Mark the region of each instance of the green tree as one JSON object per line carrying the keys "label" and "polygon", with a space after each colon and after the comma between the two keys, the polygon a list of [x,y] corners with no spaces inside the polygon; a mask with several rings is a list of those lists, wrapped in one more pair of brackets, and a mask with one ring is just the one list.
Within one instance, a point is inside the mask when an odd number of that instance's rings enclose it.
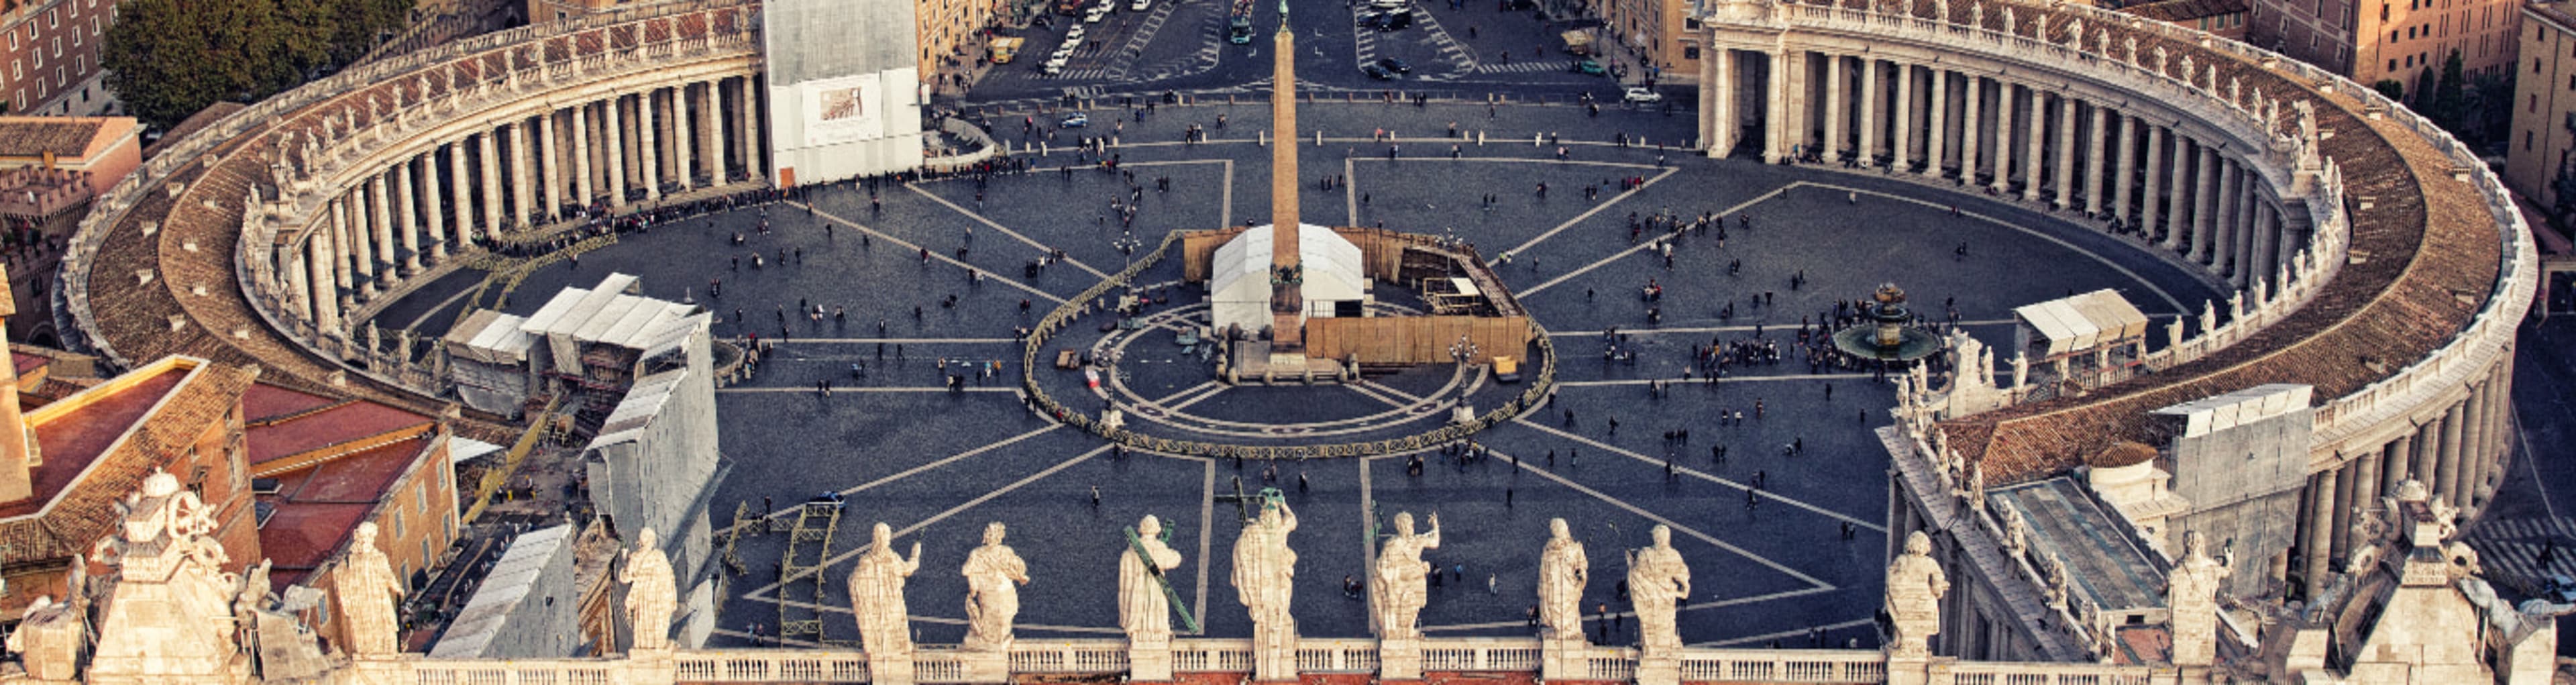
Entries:
{"label": "green tree", "polygon": [[2433,90],[2427,113],[2437,124],[2457,137],[2467,140],[2467,82],[2463,72],[2463,60],[2461,54],[2456,50],[2449,53],[2443,64]]}
{"label": "green tree", "polygon": [[152,127],[165,130],[204,107],[219,101],[255,101],[292,87],[362,56],[380,32],[401,26],[408,12],[409,0],[123,0],[102,49],[101,64],[108,71],[107,84],[134,115]]}
{"label": "green tree", "polygon": [[2373,88],[2384,97],[2394,101],[2403,102],[2405,97],[2405,87],[2402,81],[2391,78],[2384,78],[2373,84]]}

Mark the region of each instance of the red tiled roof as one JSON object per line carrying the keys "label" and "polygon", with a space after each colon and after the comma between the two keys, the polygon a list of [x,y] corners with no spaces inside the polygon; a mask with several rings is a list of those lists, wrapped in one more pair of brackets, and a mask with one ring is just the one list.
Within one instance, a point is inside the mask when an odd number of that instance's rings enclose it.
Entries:
{"label": "red tiled roof", "polygon": [[404,440],[343,456],[318,465],[280,475],[278,494],[259,497],[275,509],[259,533],[262,553],[275,563],[271,579],[277,589],[293,585],[339,552],[356,526],[386,498],[389,491],[425,454],[429,441]]}
{"label": "red tiled roof", "polygon": [[250,388],[244,395],[244,416],[247,423],[255,424],[273,421],[344,401],[317,394],[291,389],[271,383],[259,383]]}
{"label": "red tiled roof", "polygon": [[309,504],[280,504],[259,532],[260,550],[273,564],[271,575],[272,589],[280,591],[303,580],[309,571],[320,566],[342,547],[351,532],[374,507],[375,503],[313,503]]}
{"label": "red tiled roof", "polygon": [[[113,503],[140,487],[143,477],[193,446],[193,442],[238,407],[242,392],[259,374],[253,369],[171,358],[136,373],[151,374],[132,385],[117,383],[89,390],[105,394],[93,402],[83,397],[66,400],[87,402],[66,415],[47,417],[35,426],[41,445],[52,435],[43,466],[36,471],[38,497],[0,506],[0,536],[12,559],[49,559],[81,554],[116,523]],[[119,426],[142,426],[129,432]]]}
{"label": "red tiled roof", "polygon": [[22,376],[46,365],[50,360],[45,357],[23,352],[11,351],[15,373]]}

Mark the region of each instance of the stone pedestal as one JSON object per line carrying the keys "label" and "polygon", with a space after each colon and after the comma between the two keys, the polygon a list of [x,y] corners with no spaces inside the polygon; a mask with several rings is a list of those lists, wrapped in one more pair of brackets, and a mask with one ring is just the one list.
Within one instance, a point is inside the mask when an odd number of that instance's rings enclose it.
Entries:
{"label": "stone pedestal", "polygon": [[631,649],[623,661],[616,682],[626,685],[669,685],[676,680],[676,652],[668,648]]}
{"label": "stone pedestal", "polygon": [[[1253,680],[1257,682],[1294,682],[1299,680],[1296,658],[1297,639],[1294,630],[1284,626],[1266,628],[1256,628],[1253,643]],[[876,680],[873,685],[896,685]]]}
{"label": "stone pedestal", "polygon": [[1423,662],[1421,644],[1418,639],[1380,639],[1379,644],[1379,679],[1383,681],[1402,680],[1418,680],[1423,677],[1422,666]]}
{"label": "stone pedestal", "polygon": [[1550,636],[1542,638],[1542,658],[1541,681],[1584,680],[1589,673],[1585,658],[1589,645],[1580,634],[1569,636]]}
{"label": "stone pedestal", "polygon": [[1129,670],[1127,681],[1133,683],[1159,683],[1170,682],[1174,679],[1173,658],[1168,638],[1143,640],[1130,639],[1128,649]]}
{"label": "stone pedestal", "polygon": [[981,651],[969,650],[960,652],[963,669],[963,676],[966,682],[980,684],[1001,684],[1010,682],[1010,672],[1009,655],[1007,649],[991,651]]}
{"label": "stone pedestal", "polygon": [[1679,685],[1681,681],[1680,655],[1678,650],[1655,649],[1640,651],[1633,681],[1638,685]]}
{"label": "stone pedestal", "polygon": [[871,685],[915,685],[916,681],[914,664],[910,653],[907,651],[899,654],[887,655],[870,654],[867,658]]}
{"label": "stone pedestal", "polygon": [[1932,681],[1931,674],[1931,658],[1924,654],[1909,655],[1890,652],[1887,661],[1884,682],[1888,685],[1924,685]]}

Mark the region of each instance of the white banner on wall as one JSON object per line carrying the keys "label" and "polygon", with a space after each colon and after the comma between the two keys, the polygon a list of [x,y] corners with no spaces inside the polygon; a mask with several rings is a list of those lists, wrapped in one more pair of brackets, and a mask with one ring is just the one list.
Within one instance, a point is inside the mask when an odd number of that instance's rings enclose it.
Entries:
{"label": "white banner on wall", "polygon": [[867,74],[798,83],[804,118],[804,145],[816,146],[878,138],[884,135],[886,101],[879,74]]}

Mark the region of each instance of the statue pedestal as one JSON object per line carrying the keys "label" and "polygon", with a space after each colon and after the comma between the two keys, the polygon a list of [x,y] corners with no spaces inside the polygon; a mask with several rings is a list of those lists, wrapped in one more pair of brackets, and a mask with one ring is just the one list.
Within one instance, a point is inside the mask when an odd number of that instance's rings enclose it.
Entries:
{"label": "statue pedestal", "polygon": [[1163,683],[1174,681],[1174,661],[1168,637],[1154,639],[1130,639],[1128,649],[1129,668],[1127,681],[1133,683]]}
{"label": "statue pedestal", "polygon": [[[1293,626],[1278,626],[1260,627],[1256,626],[1253,642],[1253,680],[1257,682],[1294,682],[1300,680],[1296,659],[1297,639]],[[883,683],[875,683],[872,685],[890,685]]]}
{"label": "statue pedestal", "polygon": [[911,653],[907,651],[899,654],[868,654],[867,660],[871,685],[915,685],[916,681],[915,669]]}
{"label": "statue pedestal", "polygon": [[630,650],[621,664],[621,672],[616,682],[640,685],[667,685],[674,682],[676,675],[676,652],[670,648]]}
{"label": "statue pedestal", "polygon": [[1423,676],[1422,667],[1423,661],[1420,641],[1416,639],[1400,639],[1380,639],[1379,644],[1379,679],[1383,681],[1402,680],[1420,680]]}
{"label": "statue pedestal", "polygon": [[1888,651],[1885,678],[1886,685],[1924,685],[1931,682],[1931,657],[1926,653],[1907,654],[1894,651]]}
{"label": "statue pedestal", "polygon": [[1001,649],[988,651],[980,650],[963,650],[959,652],[963,668],[963,676],[966,682],[982,684],[987,683],[997,684],[1010,682],[1010,666],[1008,649],[1006,645]]}
{"label": "statue pedestal", "polygon": [[1578,634],[1569,636],[1563,635],[1542,637],[1542,658],[1541,679],[1546,681],[1569,680],[1580,680],[1588,678],[1588,665],[1585,659],[1589,646],[1584,637]]}
{"label": "statue pedestal", "polygon": [[1634,675],[1634,682],[1638,685],[1680,685],[1681,680],[1680,657],[1678,650],[1662,649],[1641,650]]}

